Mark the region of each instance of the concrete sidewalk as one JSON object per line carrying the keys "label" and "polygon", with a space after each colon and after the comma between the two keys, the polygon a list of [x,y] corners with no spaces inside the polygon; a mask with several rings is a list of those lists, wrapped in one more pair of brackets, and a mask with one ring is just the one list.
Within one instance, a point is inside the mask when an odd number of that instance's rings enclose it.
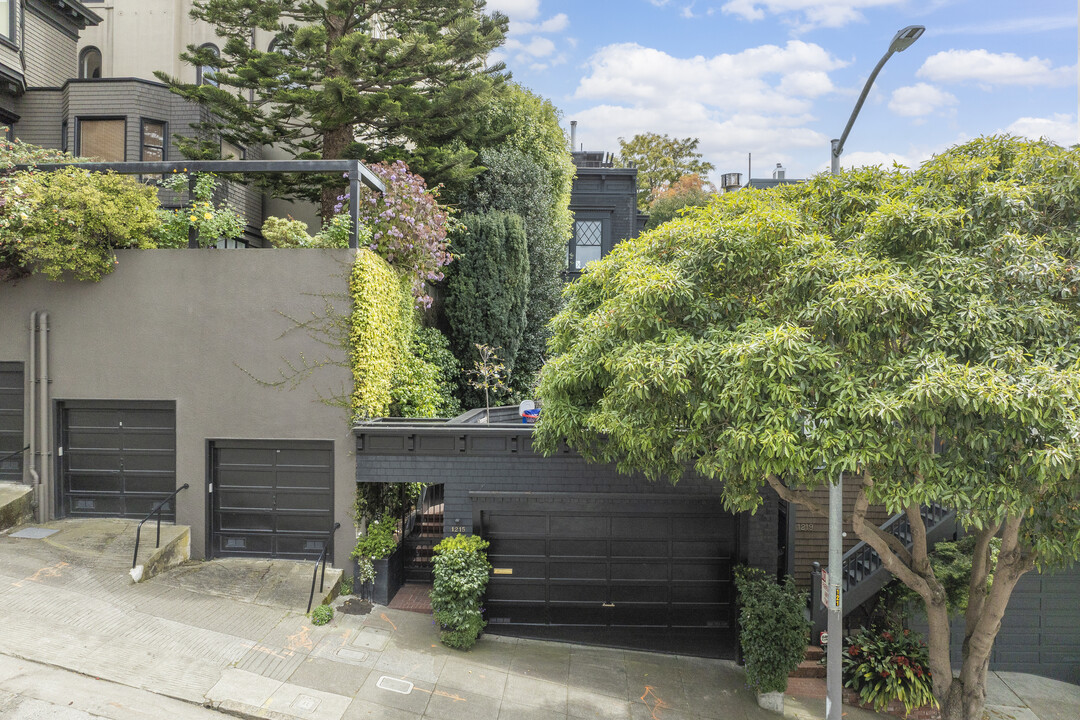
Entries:
{"label": "concrete sidewalk", "polygon": [[[740,669],[731,662],[484,636],[473,650],[461,653],[441,646],[430,617],[376,606],[363,616],[338,612],[329,626],[314,627],[292,599],[283,607],[281,595],[258,590],[273,582],[283,566],[265,562],[248,565],[222,563],[194,564],[134,585],[120,561],[80,553],[62,543],[0,536],[0,653],[246,717],[334,720],[363,718],[463,720],[605,718],[624,720],[775,720],[776,716],[758,708]],[[1059,705],[1028,706],[1039,720],[1073,720],[1080,715],[1080,687],[1062,707],[1072,715],[1040,714]],[[791,701],[790,717],[821,717],[813,701]],[[846,720],[869,720],[874,714],[845,706]],[[299,606],[306,604],[306,588]]]}

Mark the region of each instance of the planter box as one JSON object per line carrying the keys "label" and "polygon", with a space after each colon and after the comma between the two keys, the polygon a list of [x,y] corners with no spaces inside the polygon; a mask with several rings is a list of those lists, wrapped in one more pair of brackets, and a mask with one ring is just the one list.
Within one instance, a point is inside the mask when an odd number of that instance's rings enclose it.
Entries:
{"label": "planter box", "polygon": [[379,605],[388,605],[404,582],[404,553],[403,548],[400,543],[393,553],[387,558],[374,560],[373,565],[376,575],[375,583],[362,586],[355,583],[355,579],[358,574],[358,563],[354,560],[354,587],[361,589],[361,596]]}
{"label": "planter box", "polygon": [[[906,713],[903,703],[898,700],[892,700],[882,713],[901,718],[906,718],[910,720],[940,720],[941,716],[940,709],[929,705],[913,709],[910,715]],[[856,706],[869,710],[873,709],[873,705],[861,703],[858,693],[846,687],[843,691],[843,700],[844,704]]]}

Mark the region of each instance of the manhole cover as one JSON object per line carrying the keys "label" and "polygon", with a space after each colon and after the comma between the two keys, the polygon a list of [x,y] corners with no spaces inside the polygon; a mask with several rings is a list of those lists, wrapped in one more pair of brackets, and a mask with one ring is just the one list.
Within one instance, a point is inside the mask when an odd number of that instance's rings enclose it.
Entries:
{"label": "manhole cover", "polygon": [[291,705],[292,708],[300,711],[311,712],[317,709],[319,705],[319,699],[308,695],[300,694],[296,698]]}
{"label": "manhole cover", "polygon": [[351,615],[366,615],[370,613],[373,607],[371,602],[357,598],[353,598],[346,601],[338,608],[339,612]]}
{"label": "manhole cover", "polygon": [[366,660],[368,656],[367,652],[352,649],[350,648],[340,648],[336,651],[335,655],[349,661],[362,662]]}
{"label": "manhole cover", "polygon": [[410,694],[414,686],[411,682],[387,676],[381,676],[376,685],[378,688],[402,694]]}
{"label": "manhole cover", "polygon": [[47,537],[58,532],[58,529],[54,529],[32,527],[26,528],[10,534],[10,537],[17,538],[40,539]]}

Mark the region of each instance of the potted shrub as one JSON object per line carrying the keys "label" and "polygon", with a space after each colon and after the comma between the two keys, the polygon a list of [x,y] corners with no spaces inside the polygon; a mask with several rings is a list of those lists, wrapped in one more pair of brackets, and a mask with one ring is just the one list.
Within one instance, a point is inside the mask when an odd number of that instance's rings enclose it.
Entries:
{"label": "potted shrub", "polygon": [[469,649],[474,645],[486,624],[482,616],[481,601],[487,585],[491,566],[484,551],[490,544],[478,536],[459,535],[442,540],[434,549],[433,570],[433,588],[430,595],[433,614],[440,631],[440,640],[447,646],[459,649]]}
{"label": "potted shrub", "polygon": [[743,567],[737,569],[735,580],[740,606],[740,639],[748,685],[757,692],[759,706],[782,714],[788,676],[804,658],[808,641],[809,623],[804,614],[806,603],[805,593],[798,591],[792,578],[788,575],[780,585],[762,570]]}
{"label": "potted shrub", "polygon": [[396,523],[384,514],[367,525],[366,532],[362,537],[358,538],[356,546],[350,555],[355,559],[354,576],[354,586],[359,589],[361,596],[378,604],[387,605],[402,583],[403,573],[402,555],[395,534]]}
{"label": "potted shrub", "polygon": [[930,670],[926,645],[918,634],[907,629],[893,628],[879,631],[862,629],[848,638],[843,654],[843,684],[857,693],[859,702],[879,713],[884,712],[905,716],[924,706],[937,707]]}

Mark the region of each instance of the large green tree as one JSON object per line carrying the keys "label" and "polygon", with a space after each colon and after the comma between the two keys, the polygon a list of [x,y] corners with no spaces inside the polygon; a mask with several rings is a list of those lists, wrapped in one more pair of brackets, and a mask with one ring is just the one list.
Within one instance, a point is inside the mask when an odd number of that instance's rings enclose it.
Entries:
{"label": "large green tree", "polygon": [[[183,146],[189,156],[216,152],[220,138],[245,146],[276,145],[298,158],[358,158],[368,162],[404,160],[431,185],[462,183],[479,170],[474,165],[476,154],[468,146],[477,142],[476,113],[505,78],[502,63],[486,66],[486,55],[502,43],[508,20],[501,13],[486,14],[483,0],[196,0],[190,16],[211,24],[224,42],[219,56],[206,47],[189,46],[181,59],[206,69],[211,83],[196,85],[182,83],[163,73],[156,73],[175,92],[211,111],[211,117],[198,125],[201,141]],[[298,181],[294,188],[321,202],[322,217],[329,217],[341,188],[339,180],[318,189]],[[255,28],[276,34],[269,52],[253,46]]]}
{"label": "large green tree", "polygon": [[[509,212],[494,211],[486,213],[462,215],[460,229],[453,238],[455,261],[449,266],[446,274],[444,311],[448,322],[448,336],[451,348],[464,368],[471,368],[477,359],[477,343],[495,349],[506,371],[512,376],[524,333],[529,282],[529,257],[524,227],[520,216]],[[478,407],[483,401],[483,394],[467,386],[463,376],[462,393],[465,407]]]}
{"label": "large green tree", "polygon": [[[1013,589],[1024,572],[1069,564],[1080,557],[1080,208],[1080,149],[992,136],[951,149],[912,172],[869,168],[772,190],[735,192],[616,249],[570,287],[567,306],[554,321],[553,354],[540,377],[543,412],[536,441],[551,452],[563,438],[588,458],[676,480],[687,467],[723,483],[723,500],[733,511],[757,508],[766,487],[824,517],[828,513],[806,495],[844,471],[859,488],[852,520],[856,533],[879,553],[887,569],[920,596],[927,612],[934,693],[947,718],[981,719],[991,649]],[[920,506],[931,502],[952,508],[975,541],[964,634],[960,675],[952,676],[947,592],[931,566]],[[867,507],[876,502],[909,516],[914,542],[910,549],[866,520]],[[996,567],[991,574],[991,539],[1001,538]]]}
{"label": "large green tree", "polygon": [[686,175],[696,175],[703,177],[716,168],[711,164],[702,160],[702,156],[697,150],[698,138],[671,138],[666,134],[644,133],[633,136],[629,141],[619,137],[620,150],[619,162],[623,167],[636,166],[638,170],[638,208],[645,212],[650,204],[660,193]]}
{"label": "large green tree", "polygon": [[469,212],[508,211],[522,217],[527,240],[530,272],[525,327],[509,383],[516,394],[530,393],[545,357],[549,322],[561,306],[561,294],[572,221],[569,204],[575,170],[565,135],[560,125],[561,114],[551,102],[514,83],[506,83],[504,91],[493,97],[480,114],[483,131],[480,136],[502,138],[496,145],[477,148],[485,171],[476,177],[458,200],[459,206]]}

